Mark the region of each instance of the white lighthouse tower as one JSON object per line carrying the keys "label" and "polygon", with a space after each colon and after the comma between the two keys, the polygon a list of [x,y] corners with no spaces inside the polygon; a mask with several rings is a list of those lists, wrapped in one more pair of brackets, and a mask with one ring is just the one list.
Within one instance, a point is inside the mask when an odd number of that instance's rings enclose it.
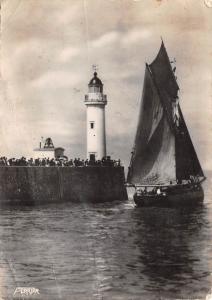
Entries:
{"label": "white lighthouse tower", "polygon": [[90,160],[100,160],[106,156],[106,144],[105,121],[105,106],[107,103],[107,96],[103,94],[103,85],[101,81],[97,76],[97,72],[94,72],[94,77],[90,81],[88,85],[88,93],[85,97],[85,104],[87,108],[87,158]]}

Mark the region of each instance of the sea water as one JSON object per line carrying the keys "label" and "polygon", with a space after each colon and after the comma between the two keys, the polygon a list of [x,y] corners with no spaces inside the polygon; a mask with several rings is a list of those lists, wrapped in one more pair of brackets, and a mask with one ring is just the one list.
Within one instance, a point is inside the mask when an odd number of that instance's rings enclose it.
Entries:
{"label": "sea water", "polygon": [[[202,207],[186,209],[168,208],[138,208],[134,205],[131,193],[129,201],[99,204],[71,203],[45,205],[41,206],[3,207],[0,211],[0,299],[79,299],[163,299],[205,299],[212,286],[212,207],[210,185],[210,178],[204,186],[205,192],[205,201]],[[37,293],[28,294],[23,288],[33,288]]]}

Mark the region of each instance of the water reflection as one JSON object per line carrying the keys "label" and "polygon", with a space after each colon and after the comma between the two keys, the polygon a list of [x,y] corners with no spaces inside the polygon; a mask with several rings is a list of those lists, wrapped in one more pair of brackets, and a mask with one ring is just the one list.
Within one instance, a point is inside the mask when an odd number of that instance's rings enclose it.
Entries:
{"label": "water reflection", "polygon": [[[176,209],[156,208],[158,209],[149,208],[137,209],[133,211],[133,216],[136,220],[136,229],[135,244],[139,249],[140,253],[139,258],[143,267],[141,273],[148,277],[148,281],[144,288],[154,290],[167,296],[173,295],[173,293],[178,293],[178,297],[185,296],[183,297],[200,296],[207,293],[210,286],[210,271],[207,265],[207,259],[204,254],[206,237],[210,237],[206,230],[208,226],[206,215],[206,209],[203,205],[196,208]],[[197,282],[201,283],[197,287]]]}
{"label": "water reflection", "polygon": [[12,207],[0,211],[0,240],[1,246],[0,267],[4,275],[4,281],[0,281],[0,290],[4,292],[5,297],[11,296],[17,286],[33,286],[40,289],[43,299],[134,299],[157,299],[161,296],[168,298],[203,298],[210,288],[210,273],[211,253],[206,251],[211,237],[211,227],[209,209],[203,206],[195,209],[135,208],[132,201],[124,202],[117,201],[113,203],[93,204],[68,204],[28,207]]}

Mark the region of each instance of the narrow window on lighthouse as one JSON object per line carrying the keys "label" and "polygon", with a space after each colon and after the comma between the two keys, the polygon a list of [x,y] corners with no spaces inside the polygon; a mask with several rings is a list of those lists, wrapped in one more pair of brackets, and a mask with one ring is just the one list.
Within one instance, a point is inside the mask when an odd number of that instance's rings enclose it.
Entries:
{"label": "narrow window on lighthouse", "polygon": [[90,122],[90,128],[93,129],[94,129],[94,122]]}

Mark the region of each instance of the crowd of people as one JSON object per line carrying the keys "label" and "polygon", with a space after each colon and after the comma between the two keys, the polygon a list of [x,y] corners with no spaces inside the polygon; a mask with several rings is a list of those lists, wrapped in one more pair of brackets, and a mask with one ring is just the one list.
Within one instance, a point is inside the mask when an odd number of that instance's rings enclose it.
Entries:
{"label": "crowd of people", "polygon": [[103,158],[101,159],[103,160],[90,160],[86,159],[86,160],[78,158],[68,160],[68,159],[63,157],[61,158],[40,158],[34,159],[32,158],[28,159],[24,157],[19,158],[21,159],[12,158],[8,159],[7,157],[0,157],[0,166],[47,166],[45,167],[54,166],[63,166],[72,167],[93,166],[112,166],[116,167],[121,166],[121,162],[119,158],[119,160],[113,160],[108,156]]}

